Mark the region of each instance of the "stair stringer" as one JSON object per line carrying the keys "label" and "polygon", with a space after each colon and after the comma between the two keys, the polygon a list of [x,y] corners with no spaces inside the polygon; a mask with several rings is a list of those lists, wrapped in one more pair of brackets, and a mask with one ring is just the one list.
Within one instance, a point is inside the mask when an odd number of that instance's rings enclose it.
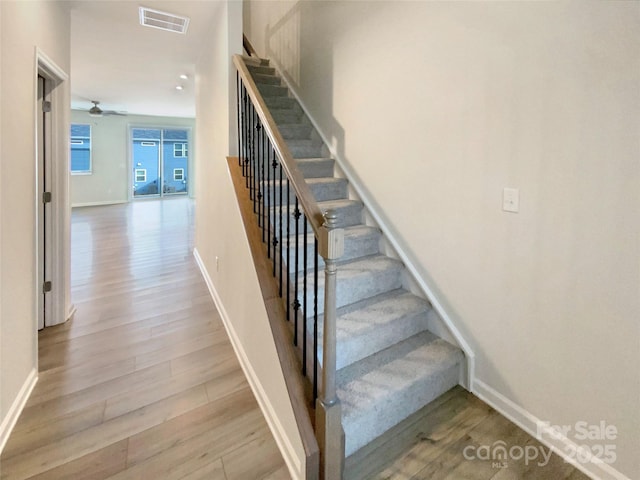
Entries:
{"label": "stair stringer", "polygon": [[290,94],[295,98],[306,117],[322,140],[325,148],[335,161],[335,176],[349,180],[348,192],[348,198],[359,200],[364,204],[363,215],[363,224],[379,228],[383,234],[380,241],[381,253],[399,260],[404,264],[406,272],[403,276],[403,286],[412,293],[427,300],[433,308],[429,316],[429,330],[435,334],[457,346],[463,351],[466,361],[462,366],[459,383],[469,392],[474,392],[475,366],[475,354],[465,337],[455,323],[444,301],[440,300],[441,296],[426,274],[421,274],[416,266],[418,263],[410,248],[404,244],[390,227],[378,204],[367,191],[360,178],[346,160],[339,155],[305,104],[294,85],[277,60],[270,58],[270,66],[274,67],[279,76],[289,89]]}

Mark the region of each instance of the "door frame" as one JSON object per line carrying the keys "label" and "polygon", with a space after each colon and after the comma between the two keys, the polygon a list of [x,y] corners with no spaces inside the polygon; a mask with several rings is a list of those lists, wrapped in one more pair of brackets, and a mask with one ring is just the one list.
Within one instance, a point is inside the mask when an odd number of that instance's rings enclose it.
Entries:
{"label": "door frame", "polygon": [[34,221],[35,229],[35,266],[34,279],[36,296],[34,300],[35,328],[37,328],[40,309],[44,309],[44,300],[40,275],[40,266],[44,261],[41,254],[39,232],[40,225],[44,226],[41,210],[42,194],[39,189],[41,182],[39,175],[38,132],[37,120],[38,110],[38,76],[43,76],[50,86],[50,99],[52,107],[47,129],[49,134],[50,183],[48,181],[52,194],[52,199],[46,220],[50,225],[50,234],[45,246],[50,260],[48,264],[50,271],[47,276],[53,285],[51,293],[50,309],[47,313],[45,327],[56,325],[67,321],[75,311],[70,299],[70,214],[69,191],[69,132],[70,118],[69,75],[40,49],[36,46],[35,51],[34,80],[34,161],[35,173],[34,177],[35,195]]}
{"label": "door frame", "polygon": [[52,230],[51,203],[45,203],[43,197],[45,191],[52,191],[51,179],[52,173],[52,146],[51,113],[45,113],[45,102],[51,103],[52,80],[43,77],[39,72],[37,79],[38,84],[37,88],[36,121],[37,126],[36,135],[37,148],[36,152],[37,162],[35,171],[37,180],[36,195],[36,204],[38,211],[36,222],[37,232],[37,270],[38,274],[37,285],[41,288],[35,292],[38,296],[37,316],[39,331],[49,323],[49,317],[52,311],[52,296],[49,292],[45,292],[43,288],[44,282],[51,279],[53,252],[51,246]]}

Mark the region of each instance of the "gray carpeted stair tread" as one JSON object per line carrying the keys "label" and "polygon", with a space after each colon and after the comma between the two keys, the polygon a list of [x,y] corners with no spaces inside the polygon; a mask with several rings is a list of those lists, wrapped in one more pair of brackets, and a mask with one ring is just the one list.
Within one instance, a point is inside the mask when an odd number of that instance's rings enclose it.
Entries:
{"label": "gray carpeted stair tread", "polygon": [[[424,300],[403,289],[398,289],[339,308],[337,314],[337,350],[336,355],[337,369],[341,369],[389,347],[427,329],[427,315],[430,309],[429,304]],[[323,317],[319,321],[319,358],[322,358]]]}
{"label": "gray carpeted stair tread", "polygon": [[[403,269],[402,263],[383,255],[374,255],[369,257],[363,257],[341,264],[337,274],[336,304],[338,308],[370,298],[400,288],[401,282],[400,274]],[[318,274],[318,314],[322,313],[324,309],[324,275]],[[309,268],[307,272],[307,304],[312,306],[313,298],[313,269]],[[303,288],[304,279],[301,275],[298,282],[300,303],[304,297]],[[307,309],[307,317],[313,316],[313,307]]]}
{"label": "gray carpeted stair tread", "polygon": [[343,307],[338,313],[337,328],[338,347],[337,356],[337,368],[340,369],[408,338],[427,329],[427,317],[430,307],[426,301],[404,290],[398,290],[390,293],[367,299],[359,304],[358,308]]}
{"label": "gray carpeted stair tread", "polygon": [[303,117],[302,111],[294,107],[288,108],[271,108],[270,110],[271,114],[275,121],[277,125],[286,124],[295,124],[299,122]]}
{"label": "gray carpeted stair tread", "polygon": [[360,201],[348,199],[342,199],[340,200],[322,201],[317,203],[320,207],[321,211],[325,212],[329,210],[335,210],[338,216],[336,224],[337,227],[347,227],[362,224],[362,215],[363,205]]}
{"label": "gray carpeted stair tread", "polygon": [[297,164],[303,175],[307,179],[311,178],[328,177],[332,176],[334,173],[335,160],[330,158],[307,158],[305,159],[296,159]]}
{"label": "gray carpeted stair tread", "polygon": [[346,439],[345,454],[350,455],[458,383],[459,369],[463,356],[460,350],[432,334],[425,331],[355,363],[337,372],[338,397],[341,399],[343,424]]}
{"label": "gray carpeted stair tread", "polygon": [[286,97],[288,94],[288,89],[286,86],[267,84],[257,84],[257,87],[263,97]]}
{"label": "gray carpeted stair tread", "polygon": [[269,75],[271,76],[275,75],[275,68],[263,65],[261,66],[257,66],[248,64],[247,66],[250,72],[255,79],[255,74],[265,75]]}
{"label": "gray carpeted stair tread", "polygon": [[[348,227],[344,228],[344,240],[345,248],[343,256],[339,259],[338,264],[346,263],[361,257],[371,256],[379,253],[379,240],[381,236],[380,230],[374,227],[363,225]],[[305,239],[304,235],[298,235],[299,267],[306,247],[308,258],[311,258],[314,250],[314,234],[310,232]],[[290,255],[289,259],[285,259],[285,263],[290,265],[289,272],[295,272],[295,237],[292,232],[289,245]],[[324,268],[324,261],[322,257],[318,257],[319,268]]]}
{"label": "gray carpeted stair tread", "polygon": [[347,192],[348,182],[346,179],[333,177],[317,177],[315,178],[305,179],[315,197],[316,201],[320,202],[343,199],[347,199]]}
{"label": "gray carpeted stair tread", "polygon": [[278,128],[282,136],[285,140],[296,139],[310,139],[313,128],[310,124],[300,123],[290,123],[286,124],[282,123],[278,123]]}
{"label": "gray carpeted stair tread", "polygon": [[266,105],[270,108],[289,109],[293,108],[297,106],[297,102],[294,98],[283,96],[263,96],[263,101],[264,99]]}
{"label": "gray carpeted stair tread", "polygon": [[[317,202],[321,210],[325,212],[330,209],[335,210],[338,216],[337,227],[347,227],[362,224],[362,214],[363,204],[359,201],[347,199],[338,199],[329,201]],[[290,205],[288,210],[290,218],[289,222],[291,231],[295,231],[296,220],[294,216],[295,205]],[[280,218],[279,212],[280,208],[279,207],[272,207],[272,210],[269,212],[270,218],[274,218],[274,211],[275,209],[275,223],[277,228],[279,228]],[[304,223],[304,216],[301,215],[298,221],[298,233],[303,233]],[[282,216],[283,225],[286,225],[287,221],[286,215],[287,211],[286,205],[283,205],[283,218]],[[312,232],[312,227],[307,224],[307,232]]]}
{"label": "gray carpeted stair tread", "polygon": [[271,74],[266,74],[258,72],[251,72],[254,80],[256,84],[264,84],[281,85],[281,80],[278,76]]}

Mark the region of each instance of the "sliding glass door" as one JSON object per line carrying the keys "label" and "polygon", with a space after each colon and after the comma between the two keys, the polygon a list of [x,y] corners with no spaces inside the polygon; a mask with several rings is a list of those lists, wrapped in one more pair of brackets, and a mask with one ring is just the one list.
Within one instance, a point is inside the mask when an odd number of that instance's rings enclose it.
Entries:
{"label": "sliding glass door", "polygon": [[188,194],[188,130],[176,128],[143,128],[133,127],[131,131],[131,138],[133,193],[134,198],[156,196]]}

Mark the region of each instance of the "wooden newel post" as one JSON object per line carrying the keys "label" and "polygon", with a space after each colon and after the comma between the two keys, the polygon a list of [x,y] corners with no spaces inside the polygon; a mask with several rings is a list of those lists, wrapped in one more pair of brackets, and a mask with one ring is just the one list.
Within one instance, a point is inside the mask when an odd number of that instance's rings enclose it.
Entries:
{"label": "wooden newel post", "polygon": [[344,254],[344,230],[337,227],[337,215],[335,211],[329,209],[324,215],[324,221],[319,238],[319,252],[325,263],[324,327],[323,340],[322,381],[322,387],[316,402],[316,430],[320,453],[321,480],[342,480],[344,465],[344,433],[341,421],[341,405],[336,393],[336,280],[337,270],[336,261]]}

